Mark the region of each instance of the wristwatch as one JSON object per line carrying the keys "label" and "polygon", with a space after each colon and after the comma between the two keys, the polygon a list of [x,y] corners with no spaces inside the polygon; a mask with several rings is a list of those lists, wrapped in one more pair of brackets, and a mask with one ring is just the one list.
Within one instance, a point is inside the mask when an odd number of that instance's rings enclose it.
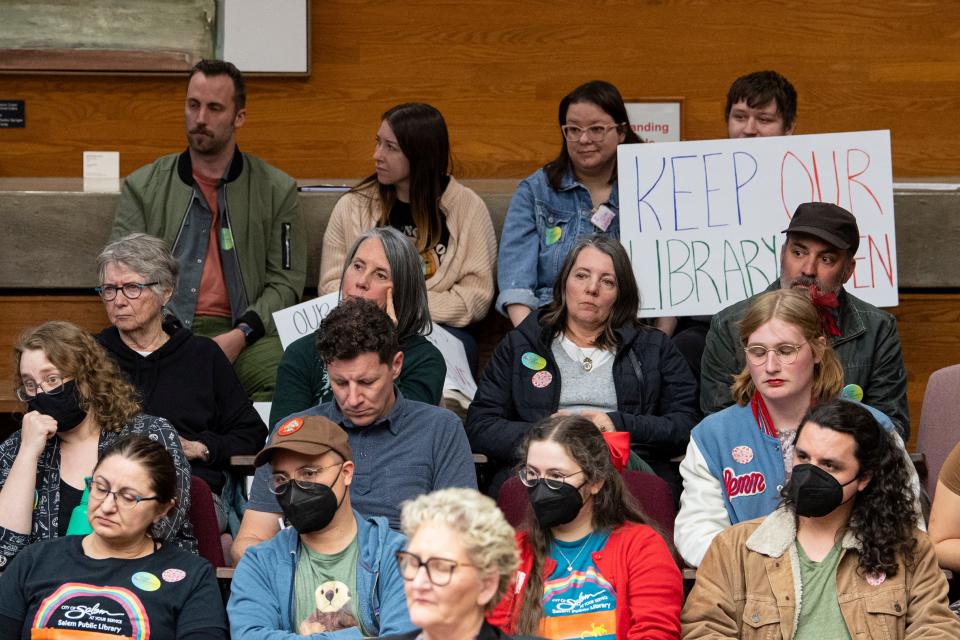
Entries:
{"label": "wristwatch", "polygon": [[254,331],[253,327],[248,324],[244,322],[236,324],[236,328],[240,330],[244,335],[245,341],[249,346],[250,338]]}

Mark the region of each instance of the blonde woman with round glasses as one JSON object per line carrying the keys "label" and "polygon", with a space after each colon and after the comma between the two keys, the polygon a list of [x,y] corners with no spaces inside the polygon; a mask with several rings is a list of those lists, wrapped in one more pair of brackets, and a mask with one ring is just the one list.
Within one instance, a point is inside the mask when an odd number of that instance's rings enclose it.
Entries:
{"label": "blonde woman with round glasses", "polygon": [[[676,519],[674,539],[679,552],[689,565],[698,567],[713,537],[732,524],[767,515],[780,503],[780,491],[791,471],[795,433],[803,417],[813,404],[837,397],[843,387],[843,368],[824,335],[819,314],[806,293],[796,290],[782,289],[763,294],[754,301],[740,322],[741,342],[746,358],[744,369],[732,380],[731,391],[736,404],[706,418],[693,429],[685,457],[679,468],[684,481],[680,510]],[[888,417],[875,409],[867,407],[884,427],[891,431],[893,425]],[[850,388],[843,394],[857,401],[857,389]]]}

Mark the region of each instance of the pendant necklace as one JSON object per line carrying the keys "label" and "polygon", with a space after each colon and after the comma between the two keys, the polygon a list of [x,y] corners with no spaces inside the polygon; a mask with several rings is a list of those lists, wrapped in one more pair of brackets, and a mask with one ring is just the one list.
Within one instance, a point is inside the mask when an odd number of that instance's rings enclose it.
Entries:
{"label": "pendant necklace", "polygon": [[592,538],[594,532],[591,532],[587,539],[572,560],[571,560],[564,554],[562,549],[558,543],[556,546],[556,550],[567,563],[566,569],[570,573],[573,569],[573,565],[578,559]]}
{"label": "pendant necklace", "polygon": [[[593,369],[593,359],[585,354],[585,353],[580,347],[575,345],[580,356],[582,360],[581,365],[584,371],[589,372]],[[595,348],[592,353],[595,354]]]}

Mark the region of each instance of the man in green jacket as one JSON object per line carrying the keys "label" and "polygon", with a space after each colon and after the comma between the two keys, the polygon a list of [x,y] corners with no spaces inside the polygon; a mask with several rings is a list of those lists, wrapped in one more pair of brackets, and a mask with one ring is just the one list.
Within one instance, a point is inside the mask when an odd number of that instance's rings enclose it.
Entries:
{"label": "man in green jacket", "polygon": [[[845,209],[829,203],[812,202],[799,205],[786,231],[787,237],[781,251],[780,277],[766,291],[795,286],[810,291],[824,322],[828,340],[843,365],[845,384],[855,386],[846,391],[848,396],[874,407],[890,417],[905,442],[909,439],[910,426],[906,394],[907,383],[896,319],[890,314],[846,292],[842,286],[852,276],[860,237],[855,217]],[[744,368],[744,354],[740,340],[739,321],[756,296],[725,308],[713,317],[701,363],[701,409],[708,415],[734,403],[730,388],[733,377]]]}
{"label": "man in green jacket", "polygon": [[306,234],[294,179],[260,159],[239,151],[234,133],[246,121],[244,78],[232,63],[216,60],[203,60],[191,70],[185,105],[187,151],[162,157],[129,175],[125,181],[112,229],[113,240],[133,232],[145,232],[162,238],[171,246],[180,268],[177,287],[167,309],[196,334],[211,336],[232,362],[245,389],[254,400],[270,400],[282,351],[271,314],[298,302],[305,284]]}

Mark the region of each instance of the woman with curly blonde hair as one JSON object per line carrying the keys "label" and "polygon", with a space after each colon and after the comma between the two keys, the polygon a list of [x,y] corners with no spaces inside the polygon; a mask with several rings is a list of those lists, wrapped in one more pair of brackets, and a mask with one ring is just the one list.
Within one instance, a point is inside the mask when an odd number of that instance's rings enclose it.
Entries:
{"label": "woman with curly blonde hair", "polygon": [[388,637],[397,640],[429,640],[453,638],[474,638],[478,640],[501,640],[510,637],[484,620],[484,614],[495,606],[508,588],[516,570],[519,556],[514,541],[514,531],[492,499],[472,489],[449,488],[422,495],[403,504],[401,519],[403,533],[410,538],[406,549],[397,553],[397,559],[404,586],[410,620],[420,629],[401,635]]}
{"label": "woman with curly blonde hair", "polygon": [[172,455],[179,476],[175,508],[153,528],[156,541],[170,541],[193,552],[197,548],[188,522],[190,471],[175,430],[166,420],[141,413],[135,391],[90,333],[68,322],[52,321],[25,332],[14,347],[16,396],[27,406],[20,429],[0,445],[0,567],[4,567],[22,548],[34,541],[90,531],[82,504],[86,480],[106,446],[128,435],[139,434],[163,444]]}

